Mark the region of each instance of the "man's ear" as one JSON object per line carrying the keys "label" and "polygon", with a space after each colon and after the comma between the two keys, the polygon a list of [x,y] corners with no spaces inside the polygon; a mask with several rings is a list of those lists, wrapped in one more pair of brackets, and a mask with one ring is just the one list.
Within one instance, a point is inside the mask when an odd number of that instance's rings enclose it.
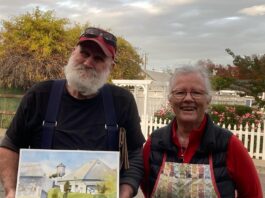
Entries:
{"label": "man's ear", "polygon": [[116,64],[114,60],[113,60],[111,64],[111,68],[109,69],[113,70]]}
{"label": "man's ear", "polygon": [[72,48],[71,55],[73,55],[73,54],[77,48],[79,46],[76,46]]}

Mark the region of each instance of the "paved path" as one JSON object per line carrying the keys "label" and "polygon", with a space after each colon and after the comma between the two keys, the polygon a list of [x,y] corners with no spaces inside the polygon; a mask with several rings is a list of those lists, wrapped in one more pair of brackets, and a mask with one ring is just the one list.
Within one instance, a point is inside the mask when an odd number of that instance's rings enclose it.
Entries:
{"label": "paved path", "polygon": [[263,197],[265,197],[265,174],[259,174],[260,179],[263,190]]}

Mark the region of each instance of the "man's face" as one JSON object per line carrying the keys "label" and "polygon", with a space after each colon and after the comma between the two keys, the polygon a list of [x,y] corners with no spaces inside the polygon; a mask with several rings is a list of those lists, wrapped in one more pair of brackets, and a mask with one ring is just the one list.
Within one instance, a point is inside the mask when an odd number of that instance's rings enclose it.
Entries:
{"label": "man's face", "polygon": [[169,96],[169,101],[171,105],[176,116],[176,119],[179,124],[189,124],[190,126],[199,127],[204,117],[205,110],[206,110],[209,104],[211,99],[206,90],[205,82],[200,74],[196,73],[191,73],[189,74],[183,74],[178,76],[175,82],[175,86],[173,86],[172,92]]}
{"label": "man's face", "polygon": [[67,65],[65,67],[65,74],[68,84],[78,91],[83,95],[87,96],[88,95],[95,94],[98,90],[100,88],[105,84],[109,76],[112,67],[113,61],[111,57],[107,57],[101,49],[96,43],[89,41],[85,41],[76,47],[72,53]]}

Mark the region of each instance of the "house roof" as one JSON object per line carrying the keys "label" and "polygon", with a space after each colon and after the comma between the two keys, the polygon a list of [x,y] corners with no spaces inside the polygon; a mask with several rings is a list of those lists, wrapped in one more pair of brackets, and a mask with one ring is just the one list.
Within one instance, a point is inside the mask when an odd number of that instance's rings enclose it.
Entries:
{"label": "house roof", "polygon": [[22,164],[19,171],[20,171],[20,176],[24,176],[24,177],[28,176],[35,177],[47,177],[52,172],[50,168],[44,164],[38,163],[26,163]]}
{"label": "house roof", "polygon": [[170,78],[171,75],[168,73],[155,71],[147,70],[143,70],[144,73],[150,78],[155,81],[164,82],[168,82]]}
{"label": "house roof", "polygon": [[68,174],[64,176],[59,180],[57,181],[76,180],[102,180],[106,179],[106,175],[111,174],[115,174],[115,171],[110,168],[110,167],[100,160],[91,160],[69,174]]}

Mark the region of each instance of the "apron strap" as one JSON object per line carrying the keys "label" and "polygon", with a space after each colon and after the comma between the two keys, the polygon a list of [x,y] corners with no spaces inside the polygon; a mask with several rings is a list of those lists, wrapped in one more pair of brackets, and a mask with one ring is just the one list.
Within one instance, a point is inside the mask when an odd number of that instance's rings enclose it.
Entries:
{"label": "apron strap", "polygon": [[215,191],[218,197],[219,198],[221,198],[218,188],[216,182],[214,172],[213,162],[212,153],[210,153],[209,158],[210,171],[211,173],[212,183]]}
{"label": "apron strap", "polygon": [[167,156],[166,152],[164,152],[161,166],[160,167],[156,180],[154,185],[153,190],[150,197],[154,197],[153,196],[157,188],[158,183],[160,178],[161,173],[163,170],[165,166],[165,161],[166,163]]}

